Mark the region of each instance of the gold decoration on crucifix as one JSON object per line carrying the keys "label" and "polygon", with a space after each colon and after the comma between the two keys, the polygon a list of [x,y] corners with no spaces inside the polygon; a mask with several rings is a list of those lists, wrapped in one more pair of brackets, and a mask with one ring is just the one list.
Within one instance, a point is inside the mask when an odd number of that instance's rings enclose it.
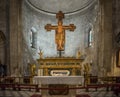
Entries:
{"label": "gold decoration on crucifix", "polygon": [[48,31],[55,30],[56,34],[55,35],[55,42],[57,45],[57,51],[64,51],[65,41],[65,30],[74,31],[74,29],[77,27],[73,25],[75,24],[70,24],[67,26],[68,25],[63,25],[63,23],[62,19],[64,18],[64,13],[63,15],[62,11],[60,11],[56,14],[56,18],[58,19],[58,25],[54,25],[52,26],[51,24],[47,24],[45,27],[46,30]]}

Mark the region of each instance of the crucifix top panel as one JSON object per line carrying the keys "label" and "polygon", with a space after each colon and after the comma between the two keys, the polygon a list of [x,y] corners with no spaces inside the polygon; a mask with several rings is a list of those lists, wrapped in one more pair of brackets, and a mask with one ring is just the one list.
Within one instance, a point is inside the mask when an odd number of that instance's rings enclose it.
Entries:
{"label": "crucifix top panel", "polygon": [[55,30],[55,42],[57,46],[57,51],[64,51],[65,43],[65,30],[73,31],[77,28],[76,27],[74,24],[64,25],[63,24],[64,13],[61,12],[63,11],[59,11],[56,15],[56,17],[58,20],[58,24],[56,25],[47,24],[45,25],[45,29],[48,31]]}

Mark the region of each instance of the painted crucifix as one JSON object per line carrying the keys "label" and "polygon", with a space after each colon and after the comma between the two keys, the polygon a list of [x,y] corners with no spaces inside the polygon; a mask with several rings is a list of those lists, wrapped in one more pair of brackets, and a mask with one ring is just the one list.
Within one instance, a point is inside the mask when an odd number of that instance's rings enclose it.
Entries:
{"label": "painted crucifix", "polygon": [[56,34],[55,32],[55,42],[57,45],[57,51],[61,51],[59,52],[64,51],[65,41],[65,30],[74,31],[74,29],[77,27],[73,25],[75,24],[70,24],[67,26],[68,25],[63,25],[63,23],[62,19],[64,18],[64,13],[63,15],[62,11],[60,11],[56,14],[56,18],[58,19],[58,25],[54,25],[48,24],[45,26],[45,29],[48,31],[55,30]]}

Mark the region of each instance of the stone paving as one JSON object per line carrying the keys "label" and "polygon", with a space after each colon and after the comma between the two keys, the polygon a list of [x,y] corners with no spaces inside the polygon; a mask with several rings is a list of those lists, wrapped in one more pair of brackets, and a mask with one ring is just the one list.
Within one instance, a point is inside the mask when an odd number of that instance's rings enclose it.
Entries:
{"label": "stone paving", "polygon": [[[0,97],[29,97],[34,94],[40,94],[40,92],[36,92],[33,90],[30,91],[26,90],[19,91],[7,90],[0,90]],[[92,88],[89,92],[85,92],[85,90],[83,89],[81,90],[77,90],[77,94],[87,94],[91,96],[92,97],[118,97],[111,91],[107,91],[104,89],[100,89],[97,91],[96,91],[93,89]],[[118,96],[119,97],[120,97],[120,95]]]}

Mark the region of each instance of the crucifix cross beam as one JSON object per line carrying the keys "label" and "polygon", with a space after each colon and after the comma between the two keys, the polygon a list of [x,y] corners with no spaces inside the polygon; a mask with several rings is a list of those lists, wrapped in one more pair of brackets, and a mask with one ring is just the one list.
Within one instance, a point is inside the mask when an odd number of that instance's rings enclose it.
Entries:
{"label": "crucifix cross beam", "polygon": [[58,19],[58,25],[54,25],[48,24],[45,26],[45,29],[48,31],[55,30],[56,34],[55,32],[55,42],[57,45],[57,51],[64,51],[65,41],[65,30],[74,31],[76,28],[77,27],[73,25],[75,24],[63,25],[63,21],[62,21],[64,17],[64,13],[63,15],[62,11],[60,11],[56,14],[56,18]]}

